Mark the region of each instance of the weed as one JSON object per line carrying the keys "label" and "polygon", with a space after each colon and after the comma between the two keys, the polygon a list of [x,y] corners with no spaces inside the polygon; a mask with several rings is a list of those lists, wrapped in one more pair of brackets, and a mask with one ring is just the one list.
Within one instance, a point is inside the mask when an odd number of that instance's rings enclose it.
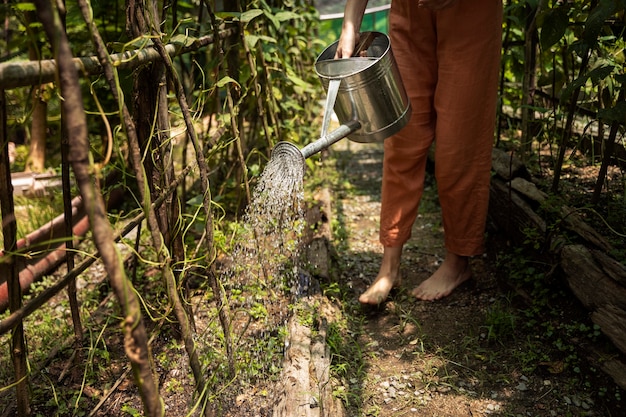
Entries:
{"label": "weed", "polygon": [[490,305],[487,310],[485,316],[485,323],[483,327],[485,330],[487,341],[496,341],[501,344],[508,343],[515,334],[516,316],[510,309],[510,304],[505,304],[498,301]]}
{"label": "weed", "polygon": [[336,388],[333,393],[335,397],[341,399],[348,409],[358,409],[361,405],[361,394],[362,388],[359,382],[364,380],[365,374],[365,360],[363,352],[350,334],[349,330],[351,327],[345,317],[343,320],[330,323],[327,334],[327,342],[332,356],[331,367],[331,373],[333,377],[340,381],[341,386]]}

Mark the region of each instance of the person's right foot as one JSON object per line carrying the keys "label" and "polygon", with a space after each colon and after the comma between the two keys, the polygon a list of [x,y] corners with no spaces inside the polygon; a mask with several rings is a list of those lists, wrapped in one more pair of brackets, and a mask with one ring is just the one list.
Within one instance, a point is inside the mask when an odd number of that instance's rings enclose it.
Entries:
{"label": "person's right foot", "polygon": [[400,278],[398,277],[394,279],[386,275],[384,276],[379,276],[371,286],[359,297],[359,301],[361,304],[374,305],[379,305],[386,300],[392,288],[400,286]]}
{"label": "person's right foot", "polygon": [[398,287],[401,283],[400,268],[400,263],[402,247],[385,247],[382,261],[379,273],[373,284],[359,297],[359,303],[366,305],[379,305],[385,302],[392,288]]}

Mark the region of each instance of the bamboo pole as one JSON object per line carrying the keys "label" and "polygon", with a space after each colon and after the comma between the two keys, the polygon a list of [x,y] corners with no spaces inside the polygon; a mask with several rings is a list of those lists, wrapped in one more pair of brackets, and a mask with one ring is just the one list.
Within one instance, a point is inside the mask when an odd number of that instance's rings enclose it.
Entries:
{"label": "bamboo pole", "polygon": [[[17,249],[17,227],[14,209],[13,190],[10,172],[10,165],[8,153],[8,143],[6,123],[6,108],[5,91],[0,88],[0,203],[2,219],[2,229],[4,244],[4,255],[0,260],[0,274],[7,277],[9,307],[12,312],[18,310],[22,303],[22,295],[16,261],[14,254]],[[13,329],[11,340],[11,354],[14,370],[18,417],[30,416],[30,408],[28,390],[28,371],[26,358],[27,354],[23,325],[21,319]]]}
{"label": "bamboo pole", "polygon": [[[56,60],[42,60],[40,61],[13,61],[0,64],[0,87],[6,90],[49,82],[54,82],[57,68]],[[159,52],[151,48],[144,48],[110,55],[112,65],[120,70],[133,69],[146,63],[161,59]],[[189,44],[170,43],[166,45],[166,51],[171,57],[194,51],[213,43],[215,36],[211,34],[196,39],[190,38]],[[96,56],[72,58],[76,70],[80,73],[88,75],[95,75],[103,73],[103,68]],[[235,29],[231,28],[219,31],[219,37],[224,38],[231,35]]]}

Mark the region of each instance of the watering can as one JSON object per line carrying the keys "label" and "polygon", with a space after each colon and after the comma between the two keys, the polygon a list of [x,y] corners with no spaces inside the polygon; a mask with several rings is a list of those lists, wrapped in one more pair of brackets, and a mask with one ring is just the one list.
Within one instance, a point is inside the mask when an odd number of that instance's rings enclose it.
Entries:
{"label": "watering can", "polygon": [[[276,154],[290,154],[304,163],[305,159],[346,137],[355,142],[366,143],[380,141],[400,131],[407,123],[411,114],[411,105],[401,80],[400,74],[393,56],[388,36],[379,32],[361,32],[353,56],[349,58],[335,59],[338,41],[327,47],[318,57],[315,63],[315,70],[327,94],[322,129],[320,138],[301,149],[289,142],[278,142],[272,152],[272,157]],[[341,125],[331,132],[327,132],[331,113],[333,109]]]}

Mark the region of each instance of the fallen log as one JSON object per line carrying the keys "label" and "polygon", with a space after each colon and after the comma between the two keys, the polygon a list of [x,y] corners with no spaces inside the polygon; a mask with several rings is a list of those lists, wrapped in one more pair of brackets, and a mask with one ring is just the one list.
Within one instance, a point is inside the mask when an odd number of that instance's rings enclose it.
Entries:
{"label": "fallen log", "polygon": [[304,254],[307,270],[307,283],[308,294],[297,302],[296,310],[312,315],[315,329],[314,333],[311,328],[311,321],[307,320],[305,324],[298,313],[292,315],[288,323],[288,334],[281,378],[275,389],[274,398],[273,417],[343,417],[345,412],[342,402],[333,397],[330,373],[331,358],[328,345],[326,341],[329,325],[342,314],[322,295],[316,278],[325,279],[329,278],[330,259],[329,250],[331,209],[329,191],[323,190],[314,196],[316,204],[307,210],[308,233],[304,238]]}
{"label": "fallen log", "polygon": [[288,327],[289,333],[281,380],[276,387],[273,417],[345,417],[345,410],[340,400],[333,397],[329,374],[330,364],[330,354],[326,339],[329,324],[332,320],[332,316],[338,316],[339,312],[332,312],[333,308],[323,296],[318,294],[307,298],[301,305],[304,311],[310,311],[321,312],[317,318],[315,337],[309,326],[302,323],[300,318],[296,313],[290,318]]}
{"label": "fallen log", "polygon": [[607,305],[613,305],[626,310],[626,289],[615,280],[605,273],[605,269],[611,268],[611,265],[603,266],[603,258],[594,257],[592,252],[582,245],[568,245],[563,248],[561,254],[560,263],[568,283],[573,292],[586,308],[594,310]]}
{"label": "fallen log", "polygon": [[493,178],[491,182],[489,209],[489,217],[515,242],[524,242],[528,237],[529,230],[542,235],[546,234],[546,223],[520,195],[502,180],[498,178]]}

